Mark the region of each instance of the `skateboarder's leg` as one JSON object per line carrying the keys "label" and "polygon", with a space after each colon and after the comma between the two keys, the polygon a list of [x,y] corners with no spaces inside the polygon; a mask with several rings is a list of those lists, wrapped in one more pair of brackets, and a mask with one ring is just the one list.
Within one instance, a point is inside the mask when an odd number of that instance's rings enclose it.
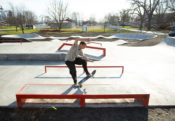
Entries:
{"label": "skateboarder's leg", "polygon": [[75,64],[77,64],[82,65],[84,70],[86,74],[86,75],[90,75],[90,74],[87,68],[87,61],[81,58],[76,58],[75,60]]}
{"label": "skateboarder's leg", "polygon": [[69,71],[71,75],[75,85],[76,83],[77,85],[77,79],[76,70],[74,62],[68,61],[65,62],[69,69]]}

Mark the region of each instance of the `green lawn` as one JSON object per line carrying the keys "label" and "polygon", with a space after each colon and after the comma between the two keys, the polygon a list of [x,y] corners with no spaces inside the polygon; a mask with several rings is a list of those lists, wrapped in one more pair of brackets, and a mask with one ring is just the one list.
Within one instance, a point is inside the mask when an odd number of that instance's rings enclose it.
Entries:
{"label": "green lawn", "polygon": [[[0,26],[0,29],[1,29],[0,32],[1,35],[14,34],[22,34],[22,32],[20,28],[19,27],[17,32],[15,26]],[[35,29],[26,29],[25,28],[24,33],[30,33],[45,32],[46,34],[49,33],[47,34],[52,33],[56,33],[54,34],[58,33],[58,32],[58,30],[54,29],[43,29],[39,30]],[[59,32],[60,33],[64,34],[69,33],[81,33],[82,31],[82,29],[80,28],[76,28],[78,29],[61,29],[61,32]],[[110,33],[133,33],[132,31],[126,30],[116,30],[114,31],[110,29],[105,29],[105,32]],[[103,33],[104,31],[104,29],[87,29],[87,33],[90,32],[94,32]]]}
{"label": "green lawn", "polygon": [[[130,29],[139,30],[139,28],[135,27],[128,26],[124,26],[124,28]],[[122,27],[122,26],[121,25],[121,27]]]}
{"label": "green lawn", "polygon": [[0,29],[15,29],[17,27],[13,26],[0,26]]}
{"label": "green lawn", "polygon": [[[61,32],[59,32],[64,34],[67,33],[78,33],[82,32],[82,29],[61,29]],[[126,30],[116,30],[114,31],[110,29],[105,29],[105,32],[110,33],[134,33],[132,31]],[[87,32],[96,32],[101,33],[99,32],[103,33],[104,31],[104,29],[87,29]],[[58,31],[50,31],[52,30],[48,31],[45,30],[46,33],[58,33]]]}
{"label": "green lawn", "polygon": [[[0,26],[0,33],[1,35],[14,34],[22,34],[22,32],[20,28],[19,27],[17,33],[16,31],[16,27],[14,26]],[[58,33],[58,32],[58,30],[56,29],[43,29],[39,30],[35,29],[26,29],[25,28],[24,33],[30,33],[45,32],[46,34],[49,33],[47,34],[52,33]],[[79,28],[71,29],[61,29],[61,32],[59,32],[60,33],[64,34],[69,33],[78,33],[82,32],[82,28],[80,26]],[[126,30],[116,30],[114,31],[110,29],[106,29],[105,28],[105,32],[110,33],[133,33],[132,31]],[[100,33],[102,32],[103,34],[104,30],[104,29],[87,29],[87,32],[96,32]],[[139,30],[139,28],[135,27],[128,26],[124,26],[124,28],[131,29]],[[168,30],[160,30],[160,32],[168,33],[170,31]],[[141,29],[144,30],[148,30],[145,28]],[[152,29],[152,31],[157,31],[154,29]],[[123,27],[122,25],[121,27]]]}
{"label": "green lawn", "polygon": [[[13,30],[2,30],[0,34],[2,35],[15,34],[22,34],[22,32],[19,28],[17,32],[14,28]],[[35,29],[34,29],[26,29],[25,28],[24,33],[35,33],[39,31]]]}
{"label": "green lawn", "polygon": [[[151,31],[158,31],[164,33],[169,33],[171,31],[169,30],[164,29],[160,30],[157,30],[153,28],[152,27]],[[124,26],[124,28],[130,29],[139,30],[139,28],[135,27],[128,26]],[[143,27],[142,30],[146,31],[148,29],[145,27]],[[122,25],[121,27],[123,27]]]}

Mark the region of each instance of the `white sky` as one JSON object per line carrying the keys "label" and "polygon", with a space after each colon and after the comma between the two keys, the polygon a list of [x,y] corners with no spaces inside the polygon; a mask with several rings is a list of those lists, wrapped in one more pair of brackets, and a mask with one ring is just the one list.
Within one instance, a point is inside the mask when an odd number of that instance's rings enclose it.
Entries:
{"label": "white sky", "polygon": [[[119,13],[120,10],[129,8],[129,4],[127,1],[129,0],[66,0],[64,1],[68,1],[68,8],[69,12],[76,12],[80,13],[81,18],[85,19],[83,20],[87,19],[92,16],[96,18],[96,20],[102,20],[105,15],[109,13]],[[9,3],[11,3],[15,6],[26,9],[27,10],[33,11],[38,17],[42,15],[48,15],[48,7],[51,0],[0,0],[0,5],[2,5],[4,9],[8,9],[9,5]]]}

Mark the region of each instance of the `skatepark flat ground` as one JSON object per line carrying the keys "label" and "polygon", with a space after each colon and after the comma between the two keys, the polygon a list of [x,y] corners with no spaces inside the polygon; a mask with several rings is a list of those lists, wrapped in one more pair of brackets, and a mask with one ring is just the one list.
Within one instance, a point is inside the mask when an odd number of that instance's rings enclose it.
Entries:
{"label": "skatepark flat ground", "polygon": [[[106,56],[99,61],[95,61],[92,63],[88,62],[88,66],[124,66],[124,72],[121,76],[121,69],[117,68],[116,69],[104,68],[98,68],[94,78],[92,78],[84,82],[85,87],[84,85],[83,89],[87,89],[87,93],[90,92],[94,92],[97,90],[101,90],[97,92],[101,94],[107,93],[124,94],[150,94],[149,106],[170,105],[175,105],[175,91],[174,86],[175,81],[174,77],[175,73],[174,68],[175,70],[175,47],[168,45],[164,42],[161,43],[155,46],[143,47],[135,47],[119,46],[117,41],[111,42],[102,42],[102,47],[106,48]],[[17,106],[15,94],[21,89],[24,84],[72,84],[73,82],[69,74],[68,69],[52,68],[48,69],[47,73],[44,72],[44,65],[65,65],[64,62],[31,62],[11,61],[7,62],[1,61],[0,64],[0,105],[3,106],[15,107]],[[28,43],[24,43],[21,45],[18,43],[5,43],[1,44],[0,52],[5,53],[4,47],[10,53],[16,53],[21,52],[20,49],[11,49],[12,47],[17,46],[22,47],[29,52],[26,47]],[[43,49],[42,43],[38,44],[34,44],[34,49],[32,49],[32,42],[30,45],[30,52],[37,52],[31,50],[37,50],[42,53],[50,51],[46,43]],[[51,53],[59,52],[56,44],[60,42],[59,40],[55,40],[48,42],[51,49]],[[98,51],[85,50],[85,54],[89,55],[94,54],[93,56],[102,52]],[[77,69],[78,75],[78,79],[79,81],[86,76],[82,74],[82,69]],[[69,88],[62,88],[64,87],[58,89],[59,93],[63,93]],[[73,93],[81,91],[77,87],[76,89],[72,89]],[[47,90],[54,89],[48,85]],[[91,71],[95,69],[90,69]],[[93,84],[93,86],[89,85]],[[10,47],[9,49],[8,44]]]}

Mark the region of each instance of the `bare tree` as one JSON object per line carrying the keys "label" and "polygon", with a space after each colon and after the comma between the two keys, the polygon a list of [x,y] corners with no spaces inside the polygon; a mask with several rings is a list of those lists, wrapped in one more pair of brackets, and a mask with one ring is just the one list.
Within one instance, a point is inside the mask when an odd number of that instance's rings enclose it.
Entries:
{"label": "bare tree", "polygon": [[26,20],[26,24],[30,25],[34,25],[36,23],[37,19],[36,15],[32,12],[30,11],[24,11],[25,18]]}
{"label": "bare tree", "polygon": [[[167,18],[169,21],[171,26],[174,26],[175,16],[175,0],[168,0],[168,7],[170,12],[168,18]],[[175,27],[171,28],[174,29],[174,28]]]}
{"label": "bare tree", "polygon": [[96,23],[96,20],[94,16],[90,16],[89,21],[90,25],[96,25],[97,21]]}
{"label": "bare tree", "polygon": [[137,4],[143,8],[146,14],[147,18],[147,29],[150,30],[151,30],[151,23],[153,15],[154,12],[160,1],[161,0],[132,0],[133,2]]}
{"label": "bare tree", "polygon": [[117,14],[113,15],[110,13],[109,13],[105,15],[102,22],[104,30],[104,32],[106,32],[106,28],[109,24],[112,25],[117,25],[120,19],[120,18]]}
{"label": "bare tree", "polygon": [[106,32],[106,28],[108,24],[108,15],[105,15],[102,23],[103,23],[104,32]]}
{"label": "bare tree", "polygon": [[17,15],[16,17],[17,13],[16,8],[10,3],[9,2],[10,10],[9,9],[5,17],[4,18],[6,22],[7,23],[12,26],[15,26],[16,27],[16,31],[18,31],[18,29],[19,25],[18,27]]}
{"label": "bare tree", "polygon": [[72,21],[74,22],[76,26],[78,25],[79,15],[79,13],[77,12],[73,12],[71,16]]}
{"label": "bare tree", "polygon": [[126,22],[127,24],[130,20],[130,13],[129,15],[130,9],[124,9],[120,11],[120,19],[123,26],[124,26]]}
{"label": "bare tree", "polygon": [[167,0],[160,0],[160,1],[155,10],[155,15],[156,23],[154,23],[158,26],[158,30],[160,28],[165,28],[166,27],[168,23],[167,22],[167,18],[165,18],[165,15],[168,9],[168,4]]}
{"label": "bare tree", "polygon": [[51,18],[48,16],[44,16],[43,18],[43,22],[47,24],[50,24],[51,22]]}
{"label": "bare tree", "polygon": [[16,17],[17,23],[21,29],[23,34],[24,34],[24,26],[26,22],[25,15],[25,11],[22,9],[17,9],[17,13]]}
{"label": "bare tree", "polygon": [[175,0],[168,0],[168,5],[169,9],[173,12],[175,12]]}
{"label": "bare tree", "polygon": [[139,6],[141,5],[139,4],[135,1],[133,1],[131,0],[131,3],[132,7],[131,5],[132,9],[132,14],[136,14],[136,18],[138,22],[139,20],[139,30],[142,30],[145,17],[145,9],[144,11],[143,7]]}
{"label": "bare tree", "polygon": [[110,13],[106,16],[108,16],[107,19],[108,19],[108,23],[112,25],[117,25],[118,21],[119,23],[120,17],[116,14],[112,14]]}
{"label": "bare tree", "polygon": [[51,17],[56,24],[58,28],[59,33],[60,32],[62,27],[62,25],[67,16],[67,12],[68,4],[63,2],[65,0],[52,0],[52,1],[49,7],[49,13]]}
{"label": "bare tree", "polygon": [[24,32],[24,26],[27,24],[31,25],[35,24],[36,20],[36,17],[33,12],[24,10],[24,9],[14,6],[10,3],[9,6],[10,6],[10,10],[8,12],[7,16],[5,17],[6,19],[6,21],[8,24],[16,27],[16,32],[18,29],[18,27],[20,27],[22,31],[23,34]]}

